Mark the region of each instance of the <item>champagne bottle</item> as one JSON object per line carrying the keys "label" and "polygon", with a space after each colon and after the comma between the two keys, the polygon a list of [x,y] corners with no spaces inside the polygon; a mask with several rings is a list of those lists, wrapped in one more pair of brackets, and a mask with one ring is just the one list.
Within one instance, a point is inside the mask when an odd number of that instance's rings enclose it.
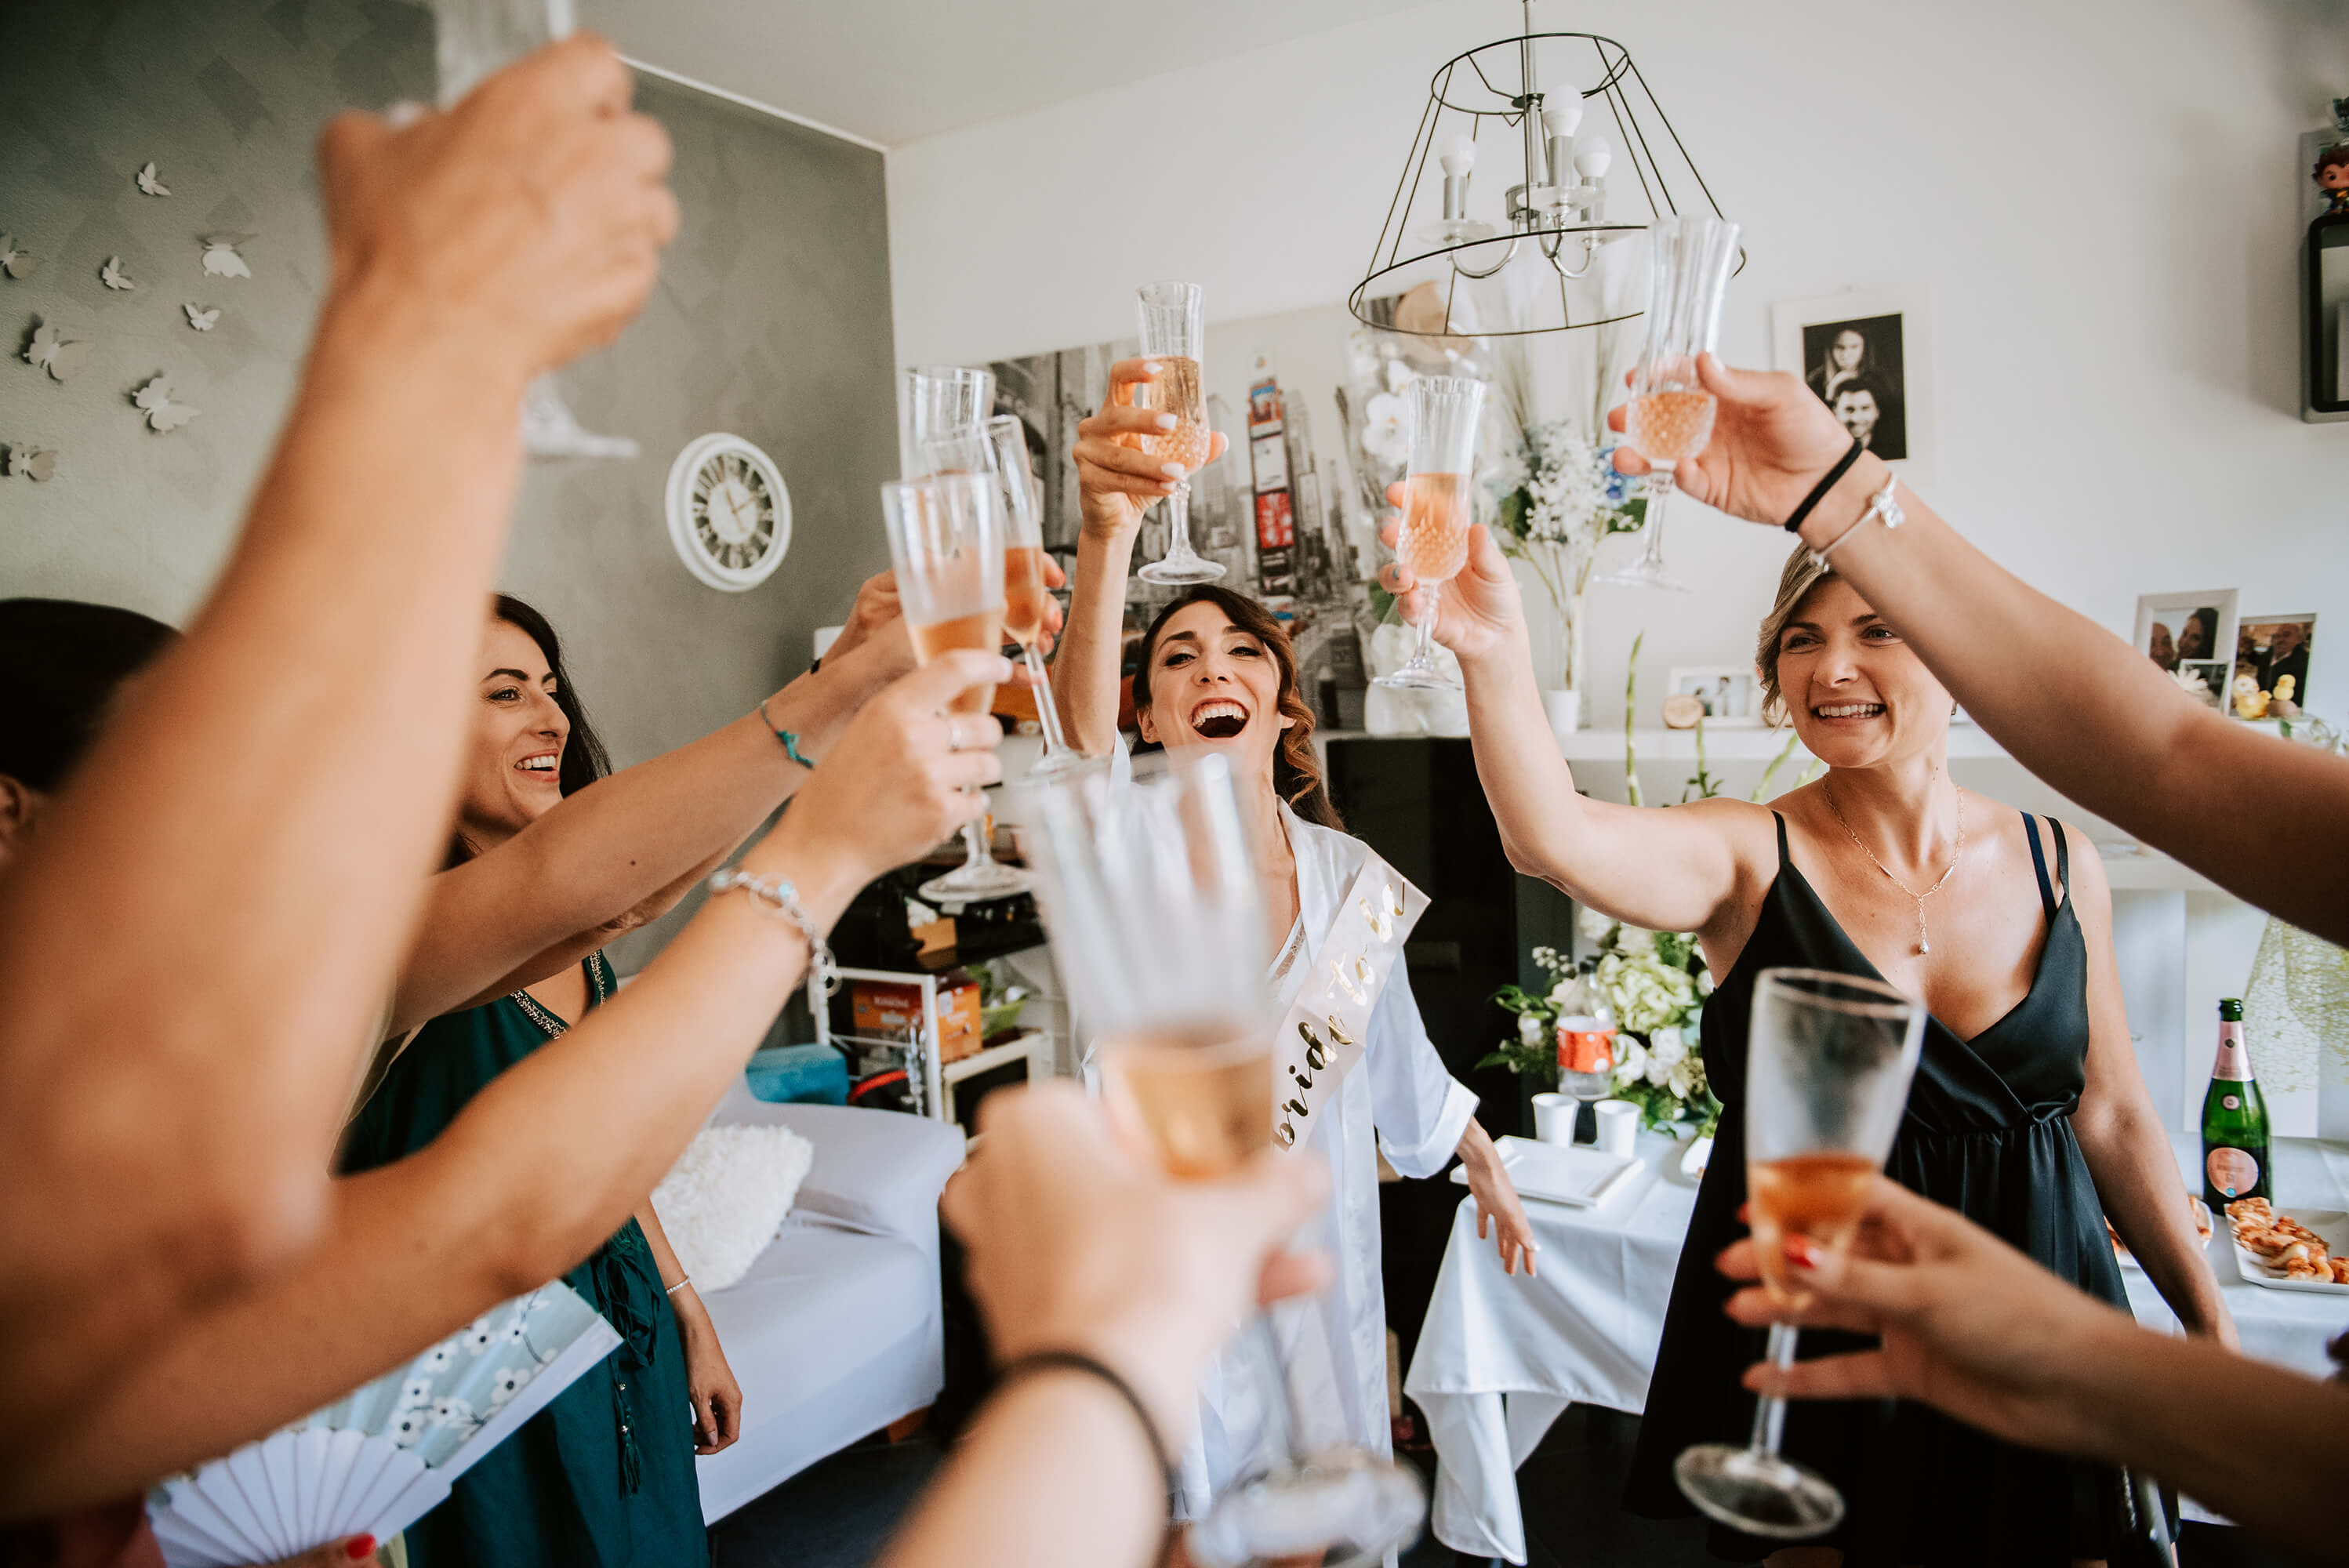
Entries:
{"label": "champagne bottle", "polygon": [[2241,1001],[2230,998],[2220,1001],[2220,1042],[2202,1114],[2201,1135],[2205,1180],[2204,1198],[2215,1215],[2222,1214],[2227,1202],[2251,1197],[2272,1199],[2268,1113],[2244,1045]]}

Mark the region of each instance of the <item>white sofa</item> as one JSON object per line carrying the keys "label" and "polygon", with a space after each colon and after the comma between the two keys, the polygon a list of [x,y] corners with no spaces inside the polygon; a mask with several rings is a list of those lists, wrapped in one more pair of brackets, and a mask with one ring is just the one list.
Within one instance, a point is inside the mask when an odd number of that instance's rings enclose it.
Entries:
{"label": "white sofa", "polygon": [[761,1102],[739,1078],[710,1117],[711,1124],[781,1124],[806,1137],[815,1147],[812,1166],[780,1233],[741,1281],[704,1299],[743,1395],[743,1433],[735,1446],[697,1462],[705,1520],[714,1522],[823,1457],[933,1402],[943,1385],[943,1347],[936,1206],[940,1190],[964,1157],[960,1130],[924,1117],[865,1109]]}

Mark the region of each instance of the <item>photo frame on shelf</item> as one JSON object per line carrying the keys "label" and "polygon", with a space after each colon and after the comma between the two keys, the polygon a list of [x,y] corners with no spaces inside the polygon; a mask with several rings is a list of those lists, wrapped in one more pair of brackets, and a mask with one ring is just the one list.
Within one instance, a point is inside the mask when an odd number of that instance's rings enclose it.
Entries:
{"label": "photo frame on shelf", "polygon": [[1704,722],[1713,728],[1761,727],[1760,701],[1756,678],[1753,670],[1733,665],[1680,666],[1671,669],[1667,696],[1691,696],[1702,705]]}
{"label": "photo frame on shelf", "polygon": [[1776,303],[1772,309],[1775,367],[1802,376],[1851,432],[1910,481],[1931,471],[1936,452],[1934,409],[1935,352],[1930,295],[1921,286],[1841,294]]}
{"label": "photo frame on shelf", "polygon": [[2131,646],[2209,706],[2225,710],[2230,701],[2239,630],[2238,589],[2147,593],[2139,597]]}
{"label": "photo frame on shelf", "polygon": [[2311,613],[2245,614],[2240,618],[2233,674],[2238,681],[2248,675],[2254,681],[2254,689],[2273,698],[2288,696],[2277,689],[2280,678],[2290,676],[2289,701],[2303,708],[2309,704],[2308,677],[2316,614]]}

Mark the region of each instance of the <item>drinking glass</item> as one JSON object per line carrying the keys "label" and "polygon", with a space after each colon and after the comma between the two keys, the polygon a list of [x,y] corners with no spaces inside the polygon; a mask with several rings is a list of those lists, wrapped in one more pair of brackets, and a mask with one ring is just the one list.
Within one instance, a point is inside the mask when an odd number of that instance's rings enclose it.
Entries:
{"label": "drinking glass", "polygon": [[1005,636],[1019,647],[1032,679],[1043,743],[1042,753],[1025,777],[1033,781],[1092,764],[1091,759],[1066,745],[1039,645],[1050,596],[1045,584],[1040,498],[1030,461],[1024,424],[1016,415],[992,417],[981,426],[928,442],[924,451],[933,471],[987,471],[996,476],[1006,522]]}
{"label": "drinking glass", "polygon": [[[1870,1188],[1899,1131],[1921,1043],[1925,1009],[1878,980],[1805,969],[1771,968],[1758,975],[1751,1014],[1744,1124],[1752,1233],[1763,1282],[1774,1301],[1798,1312],[1809,1298],[1787,1278],[1784,1245],[1788,1235],[1802,1235],[1831,1255],[1847,1250],[1861,1222]],[[1759,1398],[1748,1445],[1708,1444],[1689,1448],[1675,1460],[1675,1477],[1682,1491],[1708,1516],[1748,1533],[1785,1541],[1808,1538],[1833,1529],[1846,1511],[1840,1493],[1825,1478],[1779,1454],[1785,1403],[1775,1396]],[[1782,1322],[1768,1330],[1768,1358],[1781,1368],[1793,1365],[1797,1329]]]}
{"label": "drinking glass", "polygon": [[[1003,641],[1005,593],[1002,516],[995,475],[983,471],[941,474],[919,480],[888,482],[881,487],[885,519],[904,614],[917,661],[925,664],[943,652],[967,648],[999,654]],[[1027,874],[992,861],[976,823],[965,826],[967,854],[964,865],[922,884],[917,894],[926,901],[957,903],[1004,896],[1030,886]],[[978,686],[962,693],[950,706],[950,712],[985,716],[991,707],[993,686]]]}
{"label": "drinking glass", "polygon": [[1486,390],[1485,382],[1467,377],[1423,377],[1412,383],[1405,399],[1413,434],[1403,515],[1395,543],[1398,562],[1425,586],[1423,616],[1417,625],[1417,645],[1409,659],[1396,670],[1375,678],[1373,684],[1391,687],[1459,690],[1460,680],[1435,666],[1433,653],[1440,585],[1456,574],[1465,563],[1473,513],[1470,483],[1478,424]]}
{"label": "drinking glass", "polygon": [[1651,227],[1651,278],[1645,344],[1634,374],[1626,428],[1627,441],[1653,465],[1648,484],[1643,552],[1632,565],[1598,578],[1603,583],[1686,591],[1664,568],[1661,552],[1661,527],[1678,461],[1700,455],[1711,439],[1716,401],[1698,381],[1697,357],[1714,349],[1725,284],[1738,253],[1739,225],[1710,215],[1661,217]]}
{"label": "drinking glass", "polygon": [[[437,92],[442,108],[452,107],[484,77],[574,31],[575,21],[573,0],[434,0]],[[552,372],[534,377],[526,391],[521,419],[525,453],[534,458],[593,457],[630,459],[638,455],[638,444],[631,438],[595,434],[585,429],[564,400]]]}
{"label": "drinking glass", "polygon": [[[1256,864],[1226,758],[1209,753],[1121,783],[1099,769],[1050,782],[1038,790],[1040,894],[1073,1008],[1094,1035],[1109,1104],[1177,1181],[1218,1178],[1273,1141],[1273,1020],[1266,990],[1267,954]],[[1416,1473],[1352,1446],[1306,1451],[1270,1317],[1257,1312],[1242,1336],[1265,1395],[1265,1455],[1216,1496],[1190,1532],[1189,1555],[1205,1568],[1224,1568],[1287,1558],[1338,1568],[1377,1562],[1415,1535],[1426,1506]]]}
{"label": "drinking glass", "polygon": [[[1180,465],[1188,474],[1204,466],[1213,443],[1204,397],[1201,364],[1204,342],[1203,294],[1199,284],[1172,282],[1148,284],[1137,291],[1142,354],[1162,366],[1155,380],[1136,385],[1135,406],[1175,415],[1178,424],[1171,432],[1143,435],[1140,446],[1146,455]],[[1142,580],[1167,586],[1202,583],[1222,579],[1226,569],[1195,553],[1190,540],[1188,509],[1191,489],[1186,476],[1165,499],[1171,540],[1165,556],[1138,569]]]}

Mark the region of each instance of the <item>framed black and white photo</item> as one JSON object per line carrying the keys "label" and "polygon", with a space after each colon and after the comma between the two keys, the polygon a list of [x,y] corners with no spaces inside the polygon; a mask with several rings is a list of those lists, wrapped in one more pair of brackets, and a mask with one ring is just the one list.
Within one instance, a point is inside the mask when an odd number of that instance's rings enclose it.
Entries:
{"label": "framed black and white photo", "polygon": [[1733,666],[1679,666],[1671,670],[1668,696],[1691,695],[1702,703],[1705,722],[1714,728],[1759,727],[1760,721],[1755,675],[1751,669]]}
{"label": "framed black and white photo", "polygon": [[1781,303],[1773,307],[1774,356],[1778,369],[1798,373],[1867,449],[1911,475],[1929,469],[1932,454],[1932,330],[1928,297],[1921,290],[1846,294]]}
{"label": "framed black and white photo", "polygon": [[2138,602],[2132,645],[2188,691],[2212,707],[2226,708],[2232,682],[2238,635],[2237,589],[2185,591],[2141,595]]}

